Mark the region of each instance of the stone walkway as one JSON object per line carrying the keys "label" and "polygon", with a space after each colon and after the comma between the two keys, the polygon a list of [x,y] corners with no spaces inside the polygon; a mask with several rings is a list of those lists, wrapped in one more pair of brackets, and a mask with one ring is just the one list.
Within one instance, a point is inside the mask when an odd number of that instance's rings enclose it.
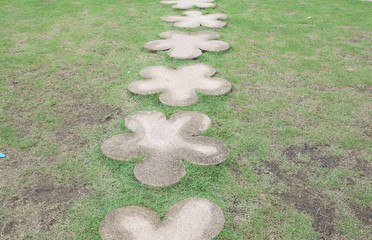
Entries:
{"label": "stone walkway", "polygon": [[[186,170],[182,160],[184,159],[198,165],[215,165],[227,160],[229,153],[229,148],[222,142],[214,138],[196,135],[210,127],[211,121],[209,117],[202,113],[189,111],[175,113],[167,120],[163,113],[155,111],[141,111],[128,116],[125,120],[125,126],[134,132],[116,135],[103,142],[101,148],[104,155],[110,158],[123,161],[145,155],[144,159],[135,165],[134,174],[138,181],[144,184],[156,187],[170,186],[179,182],[186,175]],[[139,206],[130,206],[116,209],[105,216],[100,227],[100,234],[103,240],[210,240],[217,236],[223,228],[224,218],[222,210],[215,204],[207,199],[195,198],[190,198],[177,203],[170,208],[162,223],[156,213],[149,209]],[[161,103],[171,106],[187,106],[198,101],[197,92],[209,95],[220,95],[228,93],[231,89],[230,82],[221,78],[211,77],[218,71],[210,66],[203,64],[189,64],[174,69],[166,66],[153,66],[143,69],[139,74],[146,79],[132,82],[128,87],[132,93],[146,95],[150,94],[161,93],[159,99]],[[146,43],[144,47],[152,51],[162,51],[167,50],[170,57],[178,59],[194,59],[198,57],[205,51],[224,51],[230,48],[229,44],[223,41],[213,40],[220,37],[219,33],[212,31],[200,31],[189,34],[181,31],[170,31],[159,34],[164,40],[157,40]],[[227,14],[204,14],[199,11],[186,11],[184,16],[176,15],[162,17],[163,21],[173,22],[175,27],[190,28],[196,28],[202,26],[212,28],[220,28],[225,26],[226,22],[218,20],[227,18]],[[216,7],[214,0],[169,0],[160,2],[164,4],[173,4],[173,8],[182,9],[188,9],[194,7],[203,8]]]}

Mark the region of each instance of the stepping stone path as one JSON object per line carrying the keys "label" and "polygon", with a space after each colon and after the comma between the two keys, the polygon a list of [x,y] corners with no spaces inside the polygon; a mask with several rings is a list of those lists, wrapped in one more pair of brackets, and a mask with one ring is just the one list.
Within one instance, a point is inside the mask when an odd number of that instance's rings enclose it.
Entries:
{"label": "stepping stone path", "polygon": [[197,102],[198,98],[195,92],[200,92],[204,94],[213,95],[221,95],[231,91],[231,84],[227,80],[220,78],[211,78],[217,72],[213,67],[203,64],[194,64],[190,65],[186,65],[175,69],[164,66],[147,67],[140,72],[141,77],[150,78],[149,80],[143,80],[132,82],[127,88],[133,93],[145,95],[148,94],[152,94],[162,92],[159,98],[163,104],[173,106],[186,106]]}
{"label": "stepping stone path", "polygon": [[[216,165],[226,160],[229,154],[229,149],[222,141],[209,137],[196,135],[210,127],[211,121],[209,117],[202,113],[189,111],[175,113],[168,120],[163,113],[155,111],[141,111],[128,116],[125,120],[126,127],[134,132],[116,135],[103,142],[101,148],[104,155],[113,159],[126,161],[136,157],[145,156],[134,168],[134,175],[141,183],[157,187],[170,186],[180,181],[186,173],[182,159],[198,165]],[[100,227],[100,234],[103,240],[210,240],[218,235],[224,226],[224,218],[222,210],[215,204],[207,199],[195,198],[190,198],[177,203],[170,208],[162,223],[155,211],[139,206],[129,206],[116,209],[105,216]],[[213,67],[203,64],[192,64],[179,67],[175,69],[164,66],[146,67],[139,74],[146,79],[132,82],[128,88],[133,93],[145,95],[161,92],[159,99],[164,104],[172,106],[185,106],[198,102],[197,92],[210,95],[223,95],[231,90],[231,83],[223,78],[211,77],[217,72]],[[228,42],[213,40],[221,35],[212,31],[198,31],[190,34],[178,31],[170,31],[159,34],[164,39],[149,42],[145,44],[145,48],[154,51],[168,50],[168,56],[179,59],[194,59],[200,56],[203,51],[224,51],[230,48]],[[163,21],[174,22],[175,27],[194,28],[201,26],[212,28],[224,27],[227,23],[219,20],[229,17],[224,14],[210,14],[204,15],[198,11],[187,11],[183,17],[174,15],[162,17]],[[174,4],[173,8],[184,9],[195,7],[202,8],[215,7],[214,0],[167,0],[160,3],[167,4]]]}
{"label": "stepping stone path", "polygon": [[199,11],[187,11],[183,13],[187,16],[174,15],[161,17],[161,19],[168,22],[175,22],[174,26],[176,27],[183,28],[196,28],[202,26],[210,28],[221,28],[225,26],[226,22],[218,20],[219,19],[227,19],[228,15],[220,13],[216,14],[209,14],[203,15],[203,13]]}
{"label": "stepping stone path", "polygon": [[160,34],[161,38],[167,38],[163,40],[157,40],[146,43],[144,46],[146,48],[153,51],[157,51],[168,50],[168,55],[174,58],[179,59],[193,59],[199,57],[203,52],[201,51],[224,51],[230,48],[229,44],[223,41],[215,40],[210,40],[220,37],[219,33],[211,31],[202,31],[196,32],[189,34],[184,32],[178,31],[169,31]]}
{"label": "stepping stone path", "polygon": [[229,153],[228,147],[222,142],[213,138],[202,136],[192,137],[195,135],[209,128],[211,121],[209,117],[204,114],[197,112],[180,112],[173,114],[168,121],[165,115],[156,111],[141,111],[127,117],[125,121],[126,127],[134,132],[117,135],[105,141],[102,145],[102,152],[108,157],[118,160],[126,161],[132,158],[144,155],[148,156],[135,166],[134,173],[137,179],[142,183],[153,186],[168,186],[177,183],[182,179],[186,172],[182,159],[186,159],[192,163],[200,165],[213,165],[218,164],[226,160]]}
{"label": "stepping stone path", "polygon": [[117,209],[106,215],[100,226],[100,233],[103,240],[210,240],[217,236],[222,229],[224,224],[224,217],[221,209],[215,204],[207,199],[197,198],[190,198],[179,202],[172,206],[167,213],[162,223],[156,212],[144,207],[138,206],[130,206]]}
{"label": "stepping stone path", "polygon": [[162,4],[176,4],[172,7],[178,9],[189,9],[195,6],[195,7],[202,8],[206,8],[215,7],[216,5],[214,2],[214,0],[168,0],[164,1],[161,1]]}

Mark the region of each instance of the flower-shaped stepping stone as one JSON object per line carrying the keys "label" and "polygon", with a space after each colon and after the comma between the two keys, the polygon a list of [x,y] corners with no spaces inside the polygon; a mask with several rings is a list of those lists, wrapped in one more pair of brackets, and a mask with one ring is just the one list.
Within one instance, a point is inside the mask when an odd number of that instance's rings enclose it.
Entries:
{"label": "flower-shaped stepping stone", "polygon": [[228,147],[222,142],[213,138],[202,136],[192,136],[207,129],[211,124],[210,118],[204,114],[197,112],[190,112],[190,111],[174,113],[168,121],[163,113],[155,111],[141,111],[129,116],[125,120],[126,127],[134,132],[116,135],[105,141],[101,147],[103,154],[113,159],[125,161],[138,156],[147,155],[144,159],[135,166],[134,173],[136,178],[144,184],[158,187],[171,185],[180,181],[186,173],[182,159],[186,159],[192,163],[200,165],[216,165],[226,160],[229,153]]}
{"label": "flower-shaped stepping stone", "polygon": [[178,9],[189,9],[195,6],[195,7],[202,8],[206,8],[215,7],[216,5],[214,2],[214,0],[164,0],[166,1],[161,1],[162,4],[176,4],[172,7]]}
{"label": "flower-shaped stepping stone", "polygon": [[219,234],[223,228],[225,222],[222,210],[214,203],[206,199],[198,198],[190,198],[179,202],[172,206],[167,213],[162,223],[156,212],[144,207],[138,206],[130,206],[121,208],[114,210],[105,216],[100,227],[100,234],[103,240],[211,240]]}
{"label": "flower-shaped stepping stone", "polygon": [[151,78],[148,80],[141,80],[132,82],[128,88],[133,93],[145,95],[149,94],[153,94],[158,92],[162,92],[159,98],[163,104],[173,106],[186,106],[197,102],[198,98],[195,92],[199,92],[210,95],[221,95],[231,91],[231,85],[229,81],[221,78],[211,77],[217,72],[213,67],[203,64],[193,64],[191,65],[185,65],[176,69],[171,68],[164,66],[159,66],[147,67],[140,72],[140,75],[146,78]]}
{"label": "flower-shaped stepping stone", "polygon": [[229,44],[223,41],[215,40],[210,40],[212,39],[220,37],[219,33],[211,31],[201,31],[189,34],[184,32],[178,31],[169,31],[160,34],[161,38],[167,38],[163,40],[157,40],[146,43],[144,46],[146,48],[153,51],[157,51],[168,50],[168,55],[174,58],[179,59],[193,59],[198,57],[202,54],[202,50],[205,51],[224,51],[230,48]]}
{"label": "flower-shaped stepping stone", "polygon": [[226,22],[218,20],[219,19],[225,19],[229,16],[228,15],[220,13],[214,14],[209,14],[203,15],[203,13],[199,11],[187,11],[183,13],[187,16],[174,15],[161,17],[161,19],[168,22],[175,22],[174,26],[176,27],[183,28],[195,28],[201,26],[212,28],[220,28],[225,26]]}

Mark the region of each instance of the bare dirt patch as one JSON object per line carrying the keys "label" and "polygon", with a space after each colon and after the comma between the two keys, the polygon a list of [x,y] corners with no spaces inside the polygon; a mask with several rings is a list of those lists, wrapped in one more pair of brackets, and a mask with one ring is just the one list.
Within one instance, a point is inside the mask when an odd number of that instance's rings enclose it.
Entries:
{"label": "bare dirt patch", "polygon": [[[101,124],[103,124],[111,120],[118,118],[122,112],[122,110],[113,106],[107,105],[103,105],[96,102],[84,103],[77,103],[74,101],[69,101],[58,107],[55,114],[66,116],[60,126],[54,132],[54,137],[59,140],[65,140],[70,143],[73,142],[78,143],[78,145],[85,145],[88,143],[78,134],[77,129],[79,127],[92,127]],[[77,145],[69,144],[68,145],[69,150],[74,149]]]}
{"label": "bare dirt patch", "polygon": [[372,224],[372,208],[369,206],[358,205],[353,203],[349,203],[351,204],[349,205],[353,211],[355,215],[358,219],[360,221],[365,225],[367,226],[371,226]]}
{"label": "bare dirt patch", "polygon": [[[265,171],[275,176],[277,182],[284,182],[290,187],[288,191],[277,196],[285,203],[289,204],[301,212],[310,215],[313,219],[312,225],[315,231],[324,238],[330,239],[337,234],[335,226],[336,212],[335,208],[329,203],[325,203],[325,194],[320,190],[310,186],[308,175],[312,173],[311,167],[302,167],[296,170],[286,170],[282,167],[280,162],[266,162],[264,169],[259,171]],[[303,163],[298,161],[299,156],[308,156],[316,165],[331,169],[337,166],[339,161],[336,157],[328,156],[321,147],[305,144],[300,147],[292,146],[284,150],[283,154],[288,159],[300,166]]]}
{"label": "bare dirt patch", "polygon": [[306,172],[302,170],[292,171],[285,171],[281,169],[280,168],[280,164],[277,162],[267,162],[266,165],[267,170],[268,168],[269,173],[274,175],[280,180],[289,183],[289,185],[294,186],[303,185],[307,185],[309,182]]}
{"label": "bare dirt patch", "polygon": [[[18,239],[17,237],[21,236],[26,229],[34,231],[50,231],[57,222],[60,222],[70,202],[79,197],[86,195],[91,191],[89,186],[80,184],[66,185],[65,183],[56,181],[52,176],[34,174],[30,179],[34,180],[34,183],[21,185],[16,183],[9,185],[13,192],[10,197],[0,201],[1,205],[6,209],[5,218],[6,220],[0,226],[2,236],[6,239]],[[23,213],[23,209],[27,209],[27,211]]]}
{"label": "bare dirt patch", "polygon": [[[287,192],[277,195],[283,202],[288,203],[293,206],[298,210],[309,215],[313,218],[313,229],[325,239],[333,239],[339,234],[335,226],[337,219],[337,215],[338,211],[330,200],[325,198],[327,194],[320,189],[310,186],[309,179],[309,175],[316,176],[319,168],[332,169],[341,166],[360,173],[359,177],[369,178],[371,175],[371,167],[369,163],[360,159],[357,153],[352,151],[346,153],[340,156],[336,156],[330,155],[330,146],[312,146],[308,144],[300,146],[291,146],[283,150],[283,154],[296,168],[289,170],[283,166],[281,162],[274,161],[266,162],[264,167],[257,172],[262,173],[269,173],[276,177],[273,179],[276,183],[283,182],[290,188]],[[370,225],[372,213],[370,207],[348,202],[347,198],[339,201],[344,201],[352,210],[357,218],[365,225]],[[357,180],[353,177],[348,177],[344,179],[346,184],[351,185],[355,185]],[[311,161],[303,161],[303,157]]]}
{"label": "bare dirt patch", "polygon": [[309,146],[308,144],[304,144],[302,147],[298,147],[292,146],[284,150],[284,154],[286,155],[288,159],[293,160],[295,160],[301,155],[310,157],[310,159],[320,164],[321,167],[328,168],[333,168],[339,165],[341,161],[339,157],[332,156],[328,155],[327,151],[324,147],[320,146]]}
{"label": "bare dirt patch", "polygon": [[17,222],[15,221],[11,221],[9,222],[3,226],[2,230],[2,234],[7,235],[11,234],[14,230],[16,228]]}
{"label": "bare dirt patch", "polygon": [[340,156],[334,156],[329,153],[329,146],[323,145],[311,146],[307,144],[302,145],[304,146],[291,146],[283,151],[283,154],[289,159],[295,162],[301,156],[305,156],[309,158],[312,162],[318,166],[329,169],[332,169],[338,166],[342,166],[354,171],[362,173],[365,177],[372,176],[372,168],[371,164],[367,162],[360,159],[357,152],[353,151],[348,152]]}
{"label": "bare dirt patch", "polygon": [[53,178],[49,177],[43,177],[38,179],[38,182],[24,191],[24,197],[29,198],[37,203],[43,202],[52,203],[60,203],[67,202],[79,196],[86,195],[89,191],[88,187],[79,185],[71,186],[64,186],[60,184],[62,183],[57,183]]}
{"label": "bare dirt patch", "polygon": [[[277,195],[285,203],[294,206],[296,209],[309,215],[313,218],[313,223],[312,225],[315,231],[322,236],[328,238],[334,235],[336,231],[334,222],[336,213],[334,208],[323,202],[324,195],[318,190],[308,186],[309,182],[307,175],[304,171],[285,171],[280,168],[280,164],[276,162],[267,162],[266,167],[270,173],[272,173],[275,177],[289,185],[291,190],[285,193]],[[290,156],[292,156],[291,152]]]}
{"label": "bare dirt patch", "polygon": [[332,236],[335,232],[334,219],[335,221],[335,209],[329,205],[322,203],[322,197],[319,192],[313,189],[297,189],[292,192],[287,193],[279,195],[279,196],[284,202],[292,204],[298,210],[306,213],[313,217],[313,227],[316,232],[322,235],[327,237]]}

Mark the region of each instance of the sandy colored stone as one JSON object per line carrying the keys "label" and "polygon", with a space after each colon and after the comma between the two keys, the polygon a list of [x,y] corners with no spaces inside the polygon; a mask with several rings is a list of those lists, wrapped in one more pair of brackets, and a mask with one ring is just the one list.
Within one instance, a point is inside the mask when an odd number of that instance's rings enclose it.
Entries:
{"label": "sandy colored stone", "polygon": [[229,153],[228,147],[222,142],[211,137],[199,136],[193,136],[207,129],[211,124],[210,118],[203,113],[189,111],[174,113],[168,121],[163,113],[155,111],[141,111],[129,116],[125,120],[125,124],[127,128],[133,131],[133,133],[126,133],[117,135],[110,138],[103,143],[101,148],[104,155],[113,159],[126,161],[132,158],[145,155],[146,157],[135,165],[134,174],[137,179],[144,184],[158,187],[171,185],[180,181],[186,172],[182,159],[188,160],[189,162],[200,165],[216,165],[226,160]]}
{"label": "sandy colored stone", "polygon": [[185,65],[175,69],[164,66],[154,66],[143,69],[140,73],[141,77],[150,78],[147,80],[141,80],[132,82],[127,88],[133,93],[145,95],[161,92],[159,99],[163,104],[173,106],[186,106],[197,102],[198,98],[196,92],[211,95],[221,95],[231,91],[231,86],[230,82],[222,78],[212,77],[217,71],[212,67],[204,64],[192,64],[190,65]]}
{"label": "sandy colored stone", "polygon": [[216,5],[214,2],[214,0],[164,0],[166,1],[161,1],[162,4],[174,4],[173,8],[180,9],[188,9],[194,7],[194,6],[200,8],[206,8],[215,7]]}
{"label": "sandy colored stone", "polygon": [[217,236],[223,228],[225,220],[221,208],[214,203],[206,199],[198,198],[190,198],[179,202],[172,206],[167,213],[162,223],[156,212],[144,207],[138,206],[133,206],[125,207],[114,210],[105,216],[100,227],[100,234],[103,240],[210,240]]}
{"label": "sandy colored stone", "polygon": [[219,33],[211,31],[200,31],[189,34],[184,32],[178,31],[170,31],[159,34],[165,40],[157,40],[146,43],[144,46],[146,48],[153,51],[157,51],[168,50],[168,55],[174,58],[179,59],[193,59],[199,57],[203,52],[201,51],[224,51],[230,48],[229,44],[223,41],[215,40],[210,40],[220,37]]}
{"label": "sandy colored stone", "polygon": [[169,22],[174,22],[174,26],[176,27],[183,28],[196,28],[202,26],[212,28],[220,28],[225,26],[226,22],[218,20],[219,19],[227,19],[228,15],[220,13],[214,14],[209,14],[203,15],[203,13],[199,11],[188,11],[184,12],[185,16],[177,15],[165,16],[161,18],[163,20]]}

